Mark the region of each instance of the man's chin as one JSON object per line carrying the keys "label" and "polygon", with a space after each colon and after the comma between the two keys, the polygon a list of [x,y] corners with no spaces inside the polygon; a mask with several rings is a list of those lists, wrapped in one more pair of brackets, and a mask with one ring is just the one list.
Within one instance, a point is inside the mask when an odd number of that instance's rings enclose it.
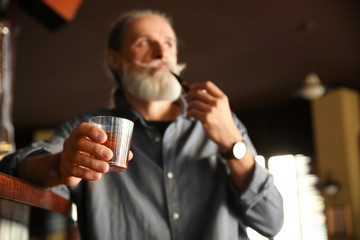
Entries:
{"label": "man's chin", "polygon": [[175,101],[180,97],[181,93],[181,87],[174,85],[172,87],[165,90],[165,89],[159,90],[161,89],[155,89],[151,87],[153,86],[144,86],[140,88],[137,88],[129,89],[130,93],[136,97],[142,100],[147,101]]}
{"label": "man's chin", "polygon": [[128,89],[130,93],[136,97],[145,101],[175,101],[180,97],[182,88],[178,81],[171,73],[166,65],[159,65],[150,69],[146,72],[134,74],[126,74],[123,76],[123,80]]}

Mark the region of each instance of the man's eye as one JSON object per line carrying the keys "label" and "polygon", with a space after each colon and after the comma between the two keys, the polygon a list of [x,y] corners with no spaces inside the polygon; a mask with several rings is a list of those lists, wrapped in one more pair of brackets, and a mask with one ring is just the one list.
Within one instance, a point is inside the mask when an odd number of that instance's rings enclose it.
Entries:
{"label": "man's eye", "polygon": [[147,40],[143,40],[141,41],[140,41],[139,45],[144,46],[149,45],[149,41]]}
{"label": "man's eye", "polygon": [[170,43],[166,43],[164,44],[165,48],[169,48],[168,49],[172,48],[172,44]]}

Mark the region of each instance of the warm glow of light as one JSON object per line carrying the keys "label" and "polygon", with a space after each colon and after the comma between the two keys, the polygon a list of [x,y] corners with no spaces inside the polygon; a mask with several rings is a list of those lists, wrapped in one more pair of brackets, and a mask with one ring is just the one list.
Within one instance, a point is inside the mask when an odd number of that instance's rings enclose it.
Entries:
{"label": "warm glow of light", "polygon": [[[274,183],[282,195],[284,204],[284,224],[282,229],[278,235],[273,240],[310,240],[314,239],[321,240],[327,240],[326,223],[324,212],[324,200],[317,190],[314,185],[317,181],[317,176],[310,174],[310,158],[302,155],[284,155],[271,157],[268,161],[268,170],[274,177]],[[248,231],[249,238],[253,240],[262,240],[266,239],[254,231],[249,228]],[[261,165],[265,166],[265,159],[260,156],[255,159]]]}
{"label": "warm glow of light", "polygon": [[7,34],[9,33],[9,28],[5,26],[2,28],[2,33],[6,35]]}

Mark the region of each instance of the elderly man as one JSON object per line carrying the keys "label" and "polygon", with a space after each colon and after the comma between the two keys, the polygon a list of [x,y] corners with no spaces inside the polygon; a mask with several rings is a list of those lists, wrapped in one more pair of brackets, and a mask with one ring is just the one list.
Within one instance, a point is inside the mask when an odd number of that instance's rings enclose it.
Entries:
{"label": "elderly man", "polygon": [[[254,161],[256,153],[244,126],[230,110],[227,96],[212,82],[203,82],[192,84],[189,91],[182,95],[181,86],[173,74],[179,74],[184,66],[177,63],[177,38],[168,18],[162,13],[146,10],[125,13],[114,24],[108,42],[108,64],[119,86],[114,95],[115,108],[98,110],[77,116],[57,129],[49,141],[35,143],[8,156],[2,163],[2,169],[19,177],[46,187],[65,186],[71,198],[78,206],[79,226],[82,239],[214,239],[247,239],[246,226],[250,227],[267,237],[272,237],[278,233],[283,223],[282,199],[273,182],[271,175]],[[87,122],[89,118],[97,115],[108,115],[128,118],[134,122],[134,130],[128,169],[123,172],[109,172],[108,160],[112,158],[113,152],[103,145],[107,137],[104,131]]]}

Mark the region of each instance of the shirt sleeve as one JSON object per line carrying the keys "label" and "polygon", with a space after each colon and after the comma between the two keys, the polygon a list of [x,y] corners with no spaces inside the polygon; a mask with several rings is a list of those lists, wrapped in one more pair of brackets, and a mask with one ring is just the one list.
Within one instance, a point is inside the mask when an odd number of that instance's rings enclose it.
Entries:
{"label": "shirt sleeve", "polygon": [[[274,184],[273,177],[268,171],[260,165],[256,163],[254,173],[252,179],[246,189],[241,194],[232,183],[231,185],[236,197],[236,204],[239,209],[240,216],[243,223],[252,228],[261,234],[267,237],[274,237],[279,232],[282,227],[284,219],[283,212],[283,202],[282,197]],[[245,126],[235,116],[234,118],[244,138],[245,142],[254,156],[257,156],[256,151],[249,137]]]}
{"label": "shirt sleeve", "polygon": [[237,201],[242,211],[242,221],[248,226],[259,232],[261,234],[267,237],[274,237],[280,230],[283,224],[283,202],[280,194],[274,184],[272,175],[267,172],[268,171],[256,163],[253,178],[245,192],[241,194]]}
{"label": "shirt sleeve", "polygon": [[[70,134],[72,130],[79,122],[78,118],[74,118],[61,126],[54,131],[54,133],[50,139],[45,141],[41,140],[33,143],[15,152],[5,156],[3,160],[0,163],[0,172],[13,176],[17,177],[17,169],[21,162],[28,156],[40,154],[45,153],[57,153],[62,151],[64,141]],[[64,185],[53,187],[50,190],[67,199],[70,199],[70,193],[68,187]]]}
{"label": "shirt sleeve", "polygon": [[5,156],[3,160],[0,163],[0,171],[6,174],[17,177],[16,172],[17,172],[17,168],[25,157],[32,155],[35,155],[45,153],[57,153],[61,151],[63,147],[63,141],[67,138],[74,127],[79,121],[75,118],[74,118],[56,129],[50,139],[45,141],[41,140],[33,143],[23,148]]}

